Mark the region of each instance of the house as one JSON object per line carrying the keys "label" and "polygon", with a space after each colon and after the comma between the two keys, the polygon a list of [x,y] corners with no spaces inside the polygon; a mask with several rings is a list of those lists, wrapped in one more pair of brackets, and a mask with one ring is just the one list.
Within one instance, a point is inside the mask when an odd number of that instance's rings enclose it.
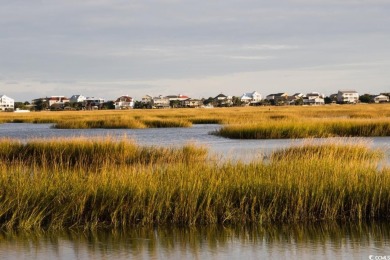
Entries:
{"label": "house", "polygon": [[261,94],[255,91],[254,91],[250,93],[244,93],[240,98],[241,102],[244,104],[248,105],[252,105],[257,104],[261,102],[262,98]]}
{"label": "house", "polygon": [[71,104],[74,103],[81,103],[85,101],[86,99],[86,97],[82,95],[72,95],[72,96],[69,100],[69,101]]}
{"label": "house", "polygon": [[14,99],[11,98],[5,95],[0,95],[0,111],[13,111],[14,109]]}
{"label": "house", "polygon": [[312,93],[308,93],[303,99],[303,104],[306,105],[323,105],[325,104],[324,97],[325,97],[324,94],[321,94],[317,92],[310,92]]}
{"label": "house", "polygon": [[153,108],[169,108],[170,106],[170,102],[169,98],[165,97],[164,98],[161,94],[160,96],[156,97],[153,98],[151,103]]}
{"label": "house", "polygon": [[214,102],[216,105],[217,106],[221,107],[232,106],[233,104],[232,96],[227,96],[221,93],[214,98]]}
{"label": "house", "polygon": [[357,92],[353,90],[340,90],[339,92],[338,90],[337,99],[338,103],[339,103],[355,104],[359,102],[359,96],[358,92]]}
{"label": "house", "polygon": [[152,102],[153,97],[149,95],[146,95],[142,97],[141,102],[144,104],[148,104]]}
{"label": "house", "polygon": [[372,102],[377,103],[389,102],[389,96],[384,95],[380,94],[382,95],[371,95],[370,98]]}
{"label": "house", "polygon": [[126,109],[130,109],[134,108],[134,103],[133,98],[127,95],[123,96],[122,96],[116,99],[114,105],[116,110]]}
{"label": "house", "polygon": [[266,99],[270,101],[270,102],[276,104],[274,105],[283,104],[287,102],[288,102],[288,94],[286,93],[277,93],[275,94],[271,94],[266,96]]}
{"label": "house", "polygon": [[53,109],[57,110],[62,109],[64,109],[66,103],[69,103],[70,100],[67,97],[63,96],[49,96],[51,97],[39,98],[32,100],[32,103],[36,110],[40,110]]}
{"label": "house", "polygon": [[165,97],[168,98],[170,102],[170,106],[173,108],[181,107],[183,103],[181,102],[188,99],[189,99],[189,97],[184,95],[178,94],[180,95],[169,95]]}
{"label": "house", "polygon": [[89,110],[93,110],[100,109],[102,108],[104,103],[104,99],[100,98],[91,97],[87,97],[84,101],[84,105],[85,109]]}
{"label": "house", "polygon": [[189,98],[188,99],[181,101],[182,105],[182,107],[195,108],[201,107],[203,104],[202,100],[197,99],[193,99]]}
{"label": "house", "polygon": [[169,95],[165,97],[167,98],[171,101],[183,101],[189,99],[189,97],[184,95],[178,94],[180,95]]}
{"label": "house", "polygon": [[300,93],[296,93],[291,96],[288,96],[287,100],[290,105],[302,105],[303,103],[304,94]]}
{"label": "house", "polygon": [[52,96],[50,97],[46,97],[46,99],[48,103],[49,107],[51,107],[53,106],[57,108],[58,107],[64,107],[65,103],[69,103],[70,101],[67,97],[63,96]]}

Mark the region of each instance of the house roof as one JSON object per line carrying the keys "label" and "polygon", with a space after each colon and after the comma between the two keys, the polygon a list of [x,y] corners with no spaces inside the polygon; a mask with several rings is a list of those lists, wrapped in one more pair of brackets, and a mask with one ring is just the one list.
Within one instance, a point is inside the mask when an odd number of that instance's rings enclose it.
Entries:
{"label": "house roof", "polygon": [[221,98],[219,97],[227,98],[227,96],[221,93],[221,94],[218,95],[214,98]]}
{"label": "house roof", "polygon": [[287,95],[287,93],[278,93],[274,94],[270,94],[266,96],[272,96],[279,97]]}
{"label": "house roof", "polygon": [[133,101],[133,98],[128,96],[122,96],[118,98],[117,98],[115,102],[122,102],[120,101],[125,102],[129,102]]}
{"label": "house roof", "polygon": [[339,90],[339,93],[359,93],[357,91],[353,90]]}

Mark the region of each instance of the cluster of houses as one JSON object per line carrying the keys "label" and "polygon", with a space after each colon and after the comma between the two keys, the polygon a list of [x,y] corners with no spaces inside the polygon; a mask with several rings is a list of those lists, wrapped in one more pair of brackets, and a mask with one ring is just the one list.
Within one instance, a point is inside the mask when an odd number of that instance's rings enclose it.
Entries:
{"label": "cluster of houses", "polygon": [[178,95],[158,96],[154,97],[147,95],[138,101],[127,95],[119,97],[115,100],[106,101],[102,98],[88,97],[81,95],[74,95],[69,98],[64,96],[55,96],[33,99],[31,103],[27,102],[24,103],[16,102],[11,98],[4,95],[0,95],[0,111],[19,111],[42,110],[86,110],[115,109],[119,110],[137,108],[188,108],[211,107],[247,106],[270,105],[321,105],[333,103],[344,104],[355,104],[360,102],[371,103],[376,103],[389,102],[390,93],[382,93],[378,95],[372,95],[366,94],[359,97],[359,93],[353,90],[341,90],[337,93],[327,97],[321,93],[315,92],[308,93],[305,95],[301,93],[296,93],[292,96],[285,93],[268,94],[264,99],[261,94],[256,91],[245,93],[239,97],[223,95],[222,93],[214,97],[198,99],[194,99],[184,95]]}

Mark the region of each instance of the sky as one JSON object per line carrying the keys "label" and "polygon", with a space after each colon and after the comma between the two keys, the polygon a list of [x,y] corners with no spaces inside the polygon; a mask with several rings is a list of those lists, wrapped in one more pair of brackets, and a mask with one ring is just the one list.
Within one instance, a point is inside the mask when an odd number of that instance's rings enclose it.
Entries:
{"label": "sky", "polygon": [[213,97],[221,93],[238,96],[246,92],[256,91],[264,95],[280,92],[295,93],[319,92],[329,95],[340,90],[355,90],[360,93],[377,94],[390,91],[390,0],[181,0],[0,0],[0,93],[11,97],[18,101],[29,101],[35,98],[56,95],[70,96],[74,94],[114,99],[122,95],[129,95],[137,99],[147,94],[152,96],[184,94],[194,98]]}

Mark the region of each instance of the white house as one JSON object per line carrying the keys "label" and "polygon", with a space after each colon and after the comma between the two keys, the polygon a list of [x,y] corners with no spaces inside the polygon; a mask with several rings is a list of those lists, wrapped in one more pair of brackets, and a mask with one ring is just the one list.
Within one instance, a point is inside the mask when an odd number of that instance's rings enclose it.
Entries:
{"label": "white house", "polygon": [[245,104],[254,104],[259,103],[262,99],[262,98],[261,94],[255,91],[254,92],[248,93],[244,93],[240,98],[241,102]]}
{"label": "white house", "polygon": [[85,101],[86,99],[86,97],[82,95],[73,95],[69,100],[70,103],[80,103]]}
{"label": "white house", "polygon": [[324,105],[325,103],[324,98],[324,94],[321,94],[317,92],[310,92],[312,93],[308,93],[304,99],[303,97],[303,104],[308,105]]}
{"label": "white house", "polygon": [[133,98],[127,95],[123,96],[122,96],[116,99],[115,104],[115,108],[116,110],[123,109],[130,109],[134,107],[134,103]]}
{"label": "white house", "polygon": [[389,96],[383,95],[373,95],[375,96],[371,96],[371,99],[374,101],[372,102],[378,103],[389,102]]}
{"label": "white house", "polygon": [[0,110],[3,111],[14,110],[14,99],[11,98],[5,95],[0,95]]}
{"label": "white house", "polygon": [[337,101],[340,103],[351,103],[355,104],[358,103],[359,99],[359,93],[353,90],[339,90],[337,96]]}

